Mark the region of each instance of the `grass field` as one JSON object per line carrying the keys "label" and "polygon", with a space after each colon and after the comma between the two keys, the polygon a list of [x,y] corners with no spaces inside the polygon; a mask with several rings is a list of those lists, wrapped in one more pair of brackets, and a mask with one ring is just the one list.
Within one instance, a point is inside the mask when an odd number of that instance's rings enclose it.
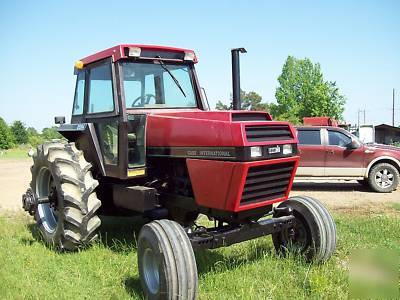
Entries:
{"label": "grass field", "polygon": [[0,149],[0,159],[21,159],[25,158],[27,159],[29,158],[28,153],[30,147],[27,145],[22,145],[16,148],[5,150]]}
{"label": "grass field", "polygon": [[[395,207],[389,215],[373,215],[358,217],[351,215],[335,215],[338,232],[338,247],[334,257],[327,263],[321,266],[308,264],[298,257],[279,258],[275,255],[270,237],[246,242],[226,248],[196,253],[198,266],[200,299],[335,299],[346,299],[349,285],[348,274],[348,266],[349,256],[354,249],[386,248],[400,253],[399,237],[400,227],[399,207]],[[2,299],[117,299],[142,298],[137,266],[136,244],[135,239],[139,225],[131,220],[108,218],[102,220],[101,238],[92,248],[76,253],[56,253],[42,244],[31,218],[21,214],[0,215],[0,294]]]}

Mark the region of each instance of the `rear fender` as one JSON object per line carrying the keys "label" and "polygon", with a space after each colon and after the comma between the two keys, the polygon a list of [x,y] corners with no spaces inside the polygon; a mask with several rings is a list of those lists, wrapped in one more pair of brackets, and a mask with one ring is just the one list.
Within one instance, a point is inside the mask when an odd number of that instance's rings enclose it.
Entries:
{"label": "rear fender", "polygon": [[85,159],[90,162],[97,171],[103,176],[105,176],[105,170],[103,161],[101,151],[100,145],[98,139],[93,123],[82,123],[78,124],[63,124],[57,129],[59,133],[63,135],[68,141],[76,143],[77,148],[83,151]]}

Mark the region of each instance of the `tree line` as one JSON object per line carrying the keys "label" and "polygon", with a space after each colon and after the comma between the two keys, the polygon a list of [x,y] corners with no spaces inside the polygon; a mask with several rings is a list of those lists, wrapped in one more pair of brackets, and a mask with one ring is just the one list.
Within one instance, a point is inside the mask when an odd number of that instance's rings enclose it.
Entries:
{"label": "tree line", "polygon": [[[283,66],[281,75],[278,78],[278,86],[275,93],[276,103],[267,103],[262,101],[262,97],[254,91],[249,92],[241,91],[242,109],[247,110],[256,110],[267,111],[271,113],[274,119],[279,120],[283,120],[298,124],[302,122],[303,117],[325,116],[334,118],[338,120],[343,120],[344,105],[346,100],[345,96],[341,94],[335,82],[331,81],[325,81],[319,63],[314,63],[308,58],[302,59],[298,59],[292,56],[288,56]],[[227,110],[232,109],[232,99],[230,105],[226,105],[221,100],[217,102],[216,109],[223,110]]]}
{"label": "tree line", "polygon": [[39,133],[35,128],[31,127],[26,127],[24,123],[18,120],[9,125],[0,116],[0,149],[9,149],[14,147],[18,145],[28,144],[34,147],[42,143],[46,140],[57,139],[61,138],[61,135],[57,131],[57,127],[53,127],[45,128]]}

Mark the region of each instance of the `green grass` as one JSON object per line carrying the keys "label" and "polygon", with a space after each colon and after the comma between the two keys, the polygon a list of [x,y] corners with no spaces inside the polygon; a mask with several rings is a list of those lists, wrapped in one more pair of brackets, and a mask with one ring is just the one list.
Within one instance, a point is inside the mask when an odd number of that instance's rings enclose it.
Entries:
{"label": "green grass", "polygon": [[[349,254],[356,248],[386,248],[400,252],[399,238],[400,226],[400,216],[396,212],[394,216],[376,215],[357,217],[346,215],[335,215],[338,231],[338,248],[333,258],[325,265],[311,265],[296,257],[280,258],[275,255],[270,237],[261,238],[225,248],[201,252],[196,254],[199,273],[199,299],[346,299],[349,284],[347,267]],[[76,253],[56,253],[43,245],[31,218],[23,215],[0,216],[0,294],[2,299],[117,299],[142,298],[138,275],[135,237],[139,228],[138,224],[128,219],[103,219],[101,238],[92,248]]]}
{"label": "green grass", "polygon": [[6,150],[0,149],[0,160],[3,159],[29,159],[28,153],[29,149],[29,146],[26,145],[22,145],[16,148]]}

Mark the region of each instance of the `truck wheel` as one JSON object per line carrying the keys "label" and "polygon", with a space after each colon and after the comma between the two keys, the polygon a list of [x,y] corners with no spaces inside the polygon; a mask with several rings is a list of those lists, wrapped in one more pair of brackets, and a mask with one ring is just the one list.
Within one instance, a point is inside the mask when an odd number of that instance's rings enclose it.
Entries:
{"label": "truck wheel", "polygon": [[388,163],[380,163],[371,168],[369,173],[368,180],[369,185],[374,191],[384,193],[388,193],[394,191],[397,187],[399,183],[399,171],[392,165]]}
{"label": "truck wheel", "polygon": [[147,299],[196,299],[198,284],[198,279],[196,263],[192,247],[188,238],[182,227],[177,223],[173,221],[164,219],[151,222],[143,226],[140,232],[138,242],[138,261],[140,280]]}
{"label": "truck wheel", "polygon": [[95,214],[101,203],[94,191],[98,184],[97,180],[94,180],[90,171],[92,165],[84,159],[82,152],[77,149],[73,143],[66,143],[59,141],[55,141],[38,146],[37,152],[33,157],[34,163],[31,169],[32,175],[31,188],[39,199],[47,199],[48,203],[39,203],[34,214],[37,224],[45,242],[59,250],[75,250],[84,245],[88,244],[97,237],[96,230],[100,225],[100,220]]}
{"label": "truck wheel", "polygon": [[336,247],[336,227],[333,219],[327,209],[317,200],[313,198],[304,196],[297,196],[288,199],[287,201],[281,203],[278,207],[288,207],[292,208],[295,218],[293,227],[287,229],[272,235],[274,245],[278,253],[287,254],[291,249],[303,254],[307,261],[312,261],[318,263],[322,263],[328,260],[332,255]]}

